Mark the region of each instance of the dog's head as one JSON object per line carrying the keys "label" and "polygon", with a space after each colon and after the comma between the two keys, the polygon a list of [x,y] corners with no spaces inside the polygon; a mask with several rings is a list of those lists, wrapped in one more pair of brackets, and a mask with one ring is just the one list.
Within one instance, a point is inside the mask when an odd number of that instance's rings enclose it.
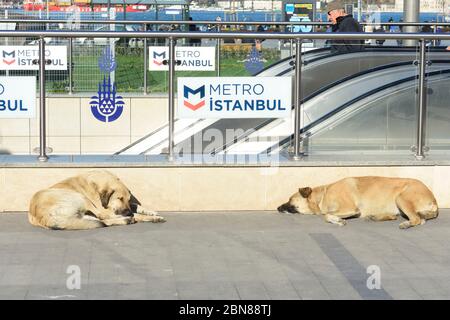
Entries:
{"label": "dog's head", "polygon": [[289,213],[296,214],[294,213],[305,214],[314,214],[310,207],[310,203],[309,203],[311,195],[313,191],[309,186],[304,188],[300,188],[299,191],[292,195],[287,203],[285,203],[278,207],[278,211],[284,213]]}
{"label": "dog's head", "polygon": [[137,206],[140,205],[139,201],[135,198],[125,184],[116,176],[110,172],[105,170],[94,170],[85,175],[88,182],[88,185],[86,193],[91,195],[91,197],[96,198],[100,197],[101,203],[103,207],[111,212],[111,215],[116,215],[129,216],[136,212]]}
{"label": "dog's head", "polygon": [[102,205],[106,208],[110,209],[117,215],[128,216],[132,215],[131,202],[132,195],[130,191],[124,186],[124,187],[112,189],[103,196],[101,196],[102,201]]}
{"label": "dog's head", "polygon": [[103,207],[109,209],[114,212],[115,215],[129,216],[136,212],[137,206],[141,204],[134,196],[126,186],[118,179],[107,188],[100,193],[100,196]]}

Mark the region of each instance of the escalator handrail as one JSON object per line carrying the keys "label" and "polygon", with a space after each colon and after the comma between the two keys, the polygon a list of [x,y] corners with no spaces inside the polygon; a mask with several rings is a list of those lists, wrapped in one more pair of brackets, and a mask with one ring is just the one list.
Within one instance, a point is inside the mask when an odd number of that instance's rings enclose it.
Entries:
{"label": "escalator handrail", "polygon": [[[319,125],[330,118],[354,104],[372,95],[376,94],[389,88],[395,86],[405,83],[416,80],[418,79],[418,75],[409,77],[389,83],[370,91],[363,94],[355,98],[336,108],[325,115],[321,117],[315,121],[309,124],[300,130],[300,134],[303,134],[308,131]],[[450,74],[450,69],[445,69],[426,73],[425,76],[428,77],[445,74]],[[291,134],[290,136],[285,138],[278,145],[282,147],[291,142],[295,134]],[[273,146],[260,153],[270,153],[273,147]]]}
{"label": "escalator handrail", "polygon": [[[388,52],[392,51],[399,52],[399,51],[412,52],[417,51],[415,47],[409,47],[387,46],[365,46],[363,52],[371,52],[384,51]],[[262,73],[287,61],[295,59],[295,53],[294,55],[284,58],[270,65],[265,67],[261,70],[252,76],[257,76]],[[309,60],[307,60],[307,63],[315,62],[321,59],[335,56],[356,53],[354,52],[344,52],[342,53],[337,53],[329,54]],[[307,56],[305,55],[319,53],[322,51],[330,51],[332,47],[324,47],[308,51],[302,52],[302,56]],[[434,47],[428,50],[434,52],[445,52],[445,47]]]}
{"label": "escalator handrail", "polygon": [[[156,129],[142,137],[135,141],[118,151],[113,154],[114,155],[119,155],[124,152],[130,149],[143,141],[157,133],[163,130],[168,130],[169,123],[168,125],[168,123]],[[204,120],[202,119],[198,119],[192,124],[197,124],[200,120]],[[180,119],[175,119],[174,123],[175,122],[176,122]]]}
{"label": "escalator handrail", "polygon": [[[309,60],[304,61],[303,64],[306,65],[326,59],[345,55],[358,53],[377,52],[416,52],[415,48],[409,47],[393,47],[395,46],[379,48],[375,46],[373,47],[367,47],[362,51],[351,52],[337,53],[332,53]],[[295,65],[291,67],[284,70],[275,76],[282,76],[291,71],[295,69]],[[443,48],[435,48],[429,51],[437,53],[443,52],[449,52]]]}
{"label": "escalator handrail", "polygon": [[[293,55],[282,59],[270,65],[265,67],[261,70],[259,71],[255,74],[252,76],[257,76],[262,73],[281,64],[290,60],[291,60],[295,59],[295,55]],[[331,49],[327,48],[318,48],[318,49],[302,52],[302,56],[309,54],[318,53],[322,51],[328,51]]]}
{"label": "escalator handrail", "polygon": [[[334,87],[343,83],[354,79],[358,77],[372,73],[397,67],[409,65],[413,65],[413,61],[401,61],[403,62],[398,62],[379,66],[356,73],[340,79],[327,85],[312,93],[300,101],[301,105],[302,104],[314,98],[328,90]],[[235,138],[234,141],[226,143],[222,146],[211,151],[212,155],[225,150],[232,145],[237,142],[242,140],[252,133],[259,130],[277,119],[275,118],[271,118],[256,127],[254,131],[247,133]],[[450,60],[431,60],[431,62],[435,64],[440,63],[450,63]],[[294,109],[293,105],[290,109]]]}
{"label": "escalator handrail", "polygon": [[[389,64],[374,67],[370,69],[364,70],[359,72],[340,79],[336,81],[317,90],[306,97],[306,98],[302,99],[300,103],[304,103],[309,100],[319,95],[335,86],[339,85],[343,83],[354,79],[361,76],[367,75],[371,73],[377,72],[388,69],[402,66],[413,65],[415,61],[400,61],[402,62],[397,62]],[[445,64],[450,63],[450,59],[448,60],[428,60],[433,64]],[[292,109],[295,107],[293,105]]]}

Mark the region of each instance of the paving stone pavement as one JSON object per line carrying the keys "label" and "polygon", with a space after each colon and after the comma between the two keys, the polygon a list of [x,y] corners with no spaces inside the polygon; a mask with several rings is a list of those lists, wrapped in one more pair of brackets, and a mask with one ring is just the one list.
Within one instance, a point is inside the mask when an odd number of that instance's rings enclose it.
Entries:
{"label": "paving stone pavement", "polygon": [[[450,210],[441,210],[440,217],[422,226],[402,231],[397,226],[402,221],[372,222],[354,218],[344,227],[327,224],[318,216],[285,215],[273,212],[232,212],[162,213],[168,220],[163,224],[141,224],[84,231],[50,231],[30,226],[24,213],[0,213],[0,299],[450,299]],[[368,278],[370,284],[381,284],[380,289],[368,289],[367,284]],[[376,279],[371,270],[380,270],[380,277]],[[76,283],[80,283],[80,289],[71,289]]]}

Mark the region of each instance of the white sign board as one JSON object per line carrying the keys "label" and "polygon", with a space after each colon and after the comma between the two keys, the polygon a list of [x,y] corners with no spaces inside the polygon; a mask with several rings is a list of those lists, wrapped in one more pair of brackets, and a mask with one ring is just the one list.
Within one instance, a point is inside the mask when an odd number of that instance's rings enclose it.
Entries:
{"label": "white sign board", "polygon": [[[33,64],[33,60],[39,59],[39,47],[34,45],[30,46],[0,46],[0,70],[39,70],[39,64]],[[46,64],[46,70],[67,70],[67,50],[66,46],[46,46],[45,54],[46,60],[50,60],[51,64]]]}
{"label": "white sign board", "polygon": [[[215,47],[176,47],[175,52],[175,59],[181,61],[181,65],[176,65],[175,69],[179,71],[215,71]],[[153,47],[149,47],[149,71],[169,71],[168,64],[163,64],[164,60],[169,60],[169,48],[162,46],[157,46]]]}
{"label": "white sign board", "polygon": [[36,118],[36,77],[0,77],[0,118]]}
{"label": "white sign board", "polygon": [[178,80],[178,118],[286,118],[291,117],[291,105],[292,107],[291,91],[292,81],[290,77],[186,77],[180,77]]}
{"label": "white sign board", "polygon": [[[15,30],[16,28],[16,23],[0,23],[0,30]],[[5,39],[7,39],[6,37]]]}
{"label": "white sign board", "polygon": [[164,12],[168,15],[177,15],[182,13],[178,10],[167,10]]}

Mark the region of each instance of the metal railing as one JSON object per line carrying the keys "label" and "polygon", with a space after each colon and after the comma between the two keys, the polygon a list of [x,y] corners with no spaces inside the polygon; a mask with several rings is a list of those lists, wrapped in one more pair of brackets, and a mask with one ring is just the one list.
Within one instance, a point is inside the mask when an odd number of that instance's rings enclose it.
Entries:
{"label": "metal railing", "polygon": [[[225,32],[224,27],[233,25],[238,26],[256,26],[261,25],[282,27],[305,26],[330,26],[332,22],[313,22],[291,21],[287,22],[265,21],[215,21],[205,20],[191,21],[155,20],[80,20],[75,22],[79,25],[140,25],[143,31],[147,32],[148,26],[155,25],[173,25],[177,26],[186,25],[212,25],[216,27],[217,32]],[[16,19],[0,19],[0,25],[3,23],[12,23],[31,24],[36,27],[41,24],[61,24],[67,27],[68,30],[72,30],[71,23],[76,21],[71,21],[60,19]],[[361,25],[366,26],[384,26],[388,27],[393,26],[427,26],[434,27],[433,32],[437,33],[437,27],[450,27],[450,23],[440,22],[388,22],[382,23],[362,22]],[[142,90],[144,95],[148,94],[149,79],[147,71],[148,67],[148,37],[143,37],[143,71]],[[72,95],[74,91],[74,77],[72,68],[69,67],[67,76],[68,80],[67,93]],[[74,49],[73,42],[73,38],[68,38],[68,65],[72,67]],[[220,77],[220,52],[221,46],[219,37],[216,39],[217,61],[217,71],[216,75]],[[290,39],[290,55],[293,55],[293,50],[294,46],[293,39]],[[437,44],[435,39],[433,45]],[[207,31],[209,35],[212,32]],[[371,39],[376,39],[372,36]]]}
{"label": "metal railing", "polygon": [[[190,20],[186,21],[172,20],[80,20],[76,23],[83,24],[95,24],[144,25],[222,25],[220,26],[228,25],[241,25],[245,26],[266,25],[277,25],[281,26],[302,25],[307,25],[322,26],[331,25],[331,22],[320,22],[312,21],[308,22],[300,21],[222,21],[200,20]],[[450,22],[361,22],[360,25],[371,26],[380,26],[378,25],[387,26],[450,26]],[[0,23],[41,23],[46,24],[50,23],[65,24],[69,22],[63,19],[0,19]]]}
{"label": "metal railing", "polygon": [[232,32],[228,33],[220,32],[206,33],[198,32],[118,32],[52,31],[0,31],[0,37],[33,37],[39,39],[39,52],[40,101],[40,131],[39,161],[47,161],[46,148],[45,111],[45,63],[43,58],[45,50],[45,37],[58,37],[69,38],[86,37],[111,38],[115,37],[134,38],[158,38],[165,37],[169,39],[169,57],[168,61],[169,69],[169,142],[168,155],[170,160],[174,160],[174,137],[175,91],[175,48],[177,39],[188,38],[207,38],[228,39],[232,38],[251,39],[279,39],[292,40],[296,42],[295,85],[294,97],[295,119],[294,148],[293,159],[300,159],[304,156],[303,143],[300,133],[300,129],[303,119],[301,83],[301,70],[302,66],[301,55],[301,41],[306,40],[326,39],[335,40],[367,40],[371,39],[390,40],[415,40],[420,42],[420,58],[418,62],[420,66],[419,79],[418,114],[415,157],[423,160],[424,133],[426,108],[425,89],[426,41],[439,40],[450,40],[450,34],[401,33],[304,33],[300,34],[286,33]]}

